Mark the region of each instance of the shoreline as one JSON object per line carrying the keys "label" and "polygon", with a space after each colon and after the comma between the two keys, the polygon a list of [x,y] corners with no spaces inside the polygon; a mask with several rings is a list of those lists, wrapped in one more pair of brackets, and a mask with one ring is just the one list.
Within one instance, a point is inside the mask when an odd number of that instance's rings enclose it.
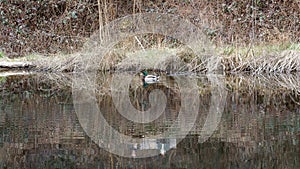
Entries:
{"label": "shoreline", "polygon": [[157,48],[131,52],[118,49],[114,49],[111,53],[106,54],[100,61],[100,57],[95,53],[88,55],[83,49],[80,53],[66,54],[59,54],[50,56],[46,56],[35,54],[20,58],[10,59],[4,56],[0,57],[0,72],[13,71],[54,72],[72,72],[77,65],[82,65],[82,63],[93,63],[94,60],[99,61],[100,65],[91,65],[93,66],[98,66],[100,71],[114,71],[118,70],[123,71],[145,69],[163,71],[201,73],[214,72],[227,74],[244,73],[262,74],[269,73],[281,73],[286,74],[291,73],[300,72],[300,44],[290,44],[290,46],[283,48],[280,46],[256,46],[249,48],[242,47],[238,48],[233,46],[226,46],[215,48],[215,54],[207,57],[207,60],[197,56],[188,48]]}

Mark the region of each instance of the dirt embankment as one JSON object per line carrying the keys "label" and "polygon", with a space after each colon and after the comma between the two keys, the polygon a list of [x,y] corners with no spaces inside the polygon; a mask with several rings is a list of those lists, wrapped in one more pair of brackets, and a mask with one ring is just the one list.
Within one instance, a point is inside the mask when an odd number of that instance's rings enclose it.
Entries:
{"label": "dirt embankment", "polygon": [[157,0],[153,1],[143,0],[136,0],[132,1],[126,0],[76,0],[72,1],[66,0],[35,1],[27,0],[5,0],[0,2],[0,17],[1,21],[0,28],[0,51],[9,57],[15,57],[22,56],[34,53],[47,54],[54,54],[59,52],[70,53],[80,50],[83,44],[90,35],[102,25],[117,18],[127,15],[140,12],[158,12],[169,13],[183,16],[196,25],[201,27],[214,42],[219,45],[230,44],[267,43],[267,44],[287,41],[300,42],[300,2],[296,0],[292,0],[276,1],[272,0],[260,1],[242,1],[236,0],[232,1],[222,0],[213,1],[207,0],[195,0],[191,1],[173,0]]}

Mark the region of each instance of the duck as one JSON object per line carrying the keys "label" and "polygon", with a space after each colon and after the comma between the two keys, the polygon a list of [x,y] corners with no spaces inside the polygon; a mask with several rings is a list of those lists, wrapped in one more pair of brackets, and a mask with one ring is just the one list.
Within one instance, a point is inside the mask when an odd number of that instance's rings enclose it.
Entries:
{"label": "duck", "polygon": [[160,153],[160,155],[164,156],[166,152],[164,145],[163,143],[161,146]]}
{"label": "duck", "polygon": [[156,83],[159,82],[159,78],[161,78],[157,75],[149,75],[147,71],[144,71],[141,73],[142,77],[143,83],[150,84]]}

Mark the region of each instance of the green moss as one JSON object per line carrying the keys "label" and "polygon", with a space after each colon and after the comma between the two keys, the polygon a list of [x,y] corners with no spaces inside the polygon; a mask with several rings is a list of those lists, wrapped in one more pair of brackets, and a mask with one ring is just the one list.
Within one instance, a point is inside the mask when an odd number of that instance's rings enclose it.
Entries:
{"label": "green moss", "polygon": [[300,51],[300,44],[299,43],[297,44],[294,43],[292,44],[288,47],[289,50],[293,50]]}
{"label": "green moss", "polygon": [[6,77],[0,77],[0,85],[6,82],[7,78],[6,80]]}
{"label": "green moss", "polygon": [[0,52],[0,58],[4,58],[5,56],[3,52]]}
{"label": "green moss", "polygon": [[35,54],[31,54],[26,56],[25,57],[24,59],[28,61],[32,61],[36,60],[42,56],[40,56]]}

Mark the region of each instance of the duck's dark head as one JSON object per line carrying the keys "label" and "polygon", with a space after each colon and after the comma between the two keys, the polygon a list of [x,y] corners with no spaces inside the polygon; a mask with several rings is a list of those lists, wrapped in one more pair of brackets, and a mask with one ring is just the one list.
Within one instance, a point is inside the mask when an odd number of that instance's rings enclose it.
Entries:
{"label": "duck's dark head", "polygon": [[142,74],[144,77],[148,75],[147,71],[143,70],[145,71],[142,71]]}

